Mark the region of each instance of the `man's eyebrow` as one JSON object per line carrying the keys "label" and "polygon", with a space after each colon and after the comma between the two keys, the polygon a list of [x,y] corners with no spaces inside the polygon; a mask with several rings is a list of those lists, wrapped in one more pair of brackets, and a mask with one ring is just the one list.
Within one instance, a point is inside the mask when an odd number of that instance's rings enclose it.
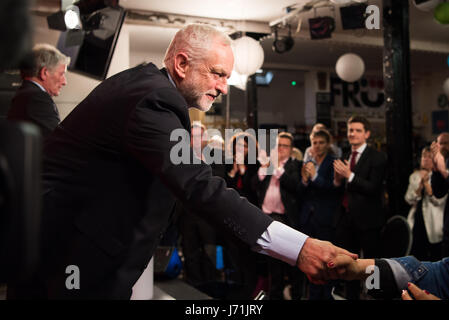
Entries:
{"label": "man's eyebrow", "polygon": [[218,74],[221,76],[227,76],[227,77],[231,75],[228,75],[226,71],[225,71],[223,67],[216,66],[218,67],[213,67],[211,68],[211,72]]}

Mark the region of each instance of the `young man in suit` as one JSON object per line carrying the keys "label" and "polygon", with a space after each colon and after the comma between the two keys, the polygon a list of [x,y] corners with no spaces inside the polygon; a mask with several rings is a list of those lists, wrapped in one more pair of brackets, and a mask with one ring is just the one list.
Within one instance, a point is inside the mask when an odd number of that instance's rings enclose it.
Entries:
{"label": "young man in suit", "polygon": [[59,95],[61,88],[67,84],[65,75],[70,59],[54,47],[47,44],[38,44],[33,47],[32,52],[32,68],[27,67],[21,68],[21,76],[23,81],[21,86],[12,100],[11,107],[8,112],[7,119],[17,121],[23,121],[30,122],[38,126],[43,137],[46,138],[56,127],[60,122],[59,112],[51,97]]}
{"label": "young man in suit", "polygon": [[[227,93],[227,80],[231,75],[234,60],[229,37],[211,26],[200,24],[191,24],[178,31],[169,46],[164,61],[166,68],[160,70],[153,64],[141,65],[122,72],[102,82],[69,114],[48,139],[44,151],[42,238],[41,266],[32,282],[12,286],[16,297],[24,297],[103,299],[130,299],[132,288],[149,262],[171,217],[176,199],[180,200],[185,208],[203,217],[206,221],[257,250],[297,266],[317,283],[336,277],[336,273],[327,271],[326,263],[337,254],[342,252],[356,258],[357,256],[326,242],[311,238],[280,223],[275,222],[235,191],[227,188],[223,179],[213,176],[209,164],[188,162],[192,157],[189,139],[184,141],[173,141],[172,136],[175,130],[190,133],[189,106],[206,112],[218,96]],[[67,270],[78,270],[80,287],[67,286]],[[188,155],[187,162],[172,158],[179,154],[171,150],[185,142]]]}
{"label": "young man in suit", "polygon": [[[380,256],[379,247],[381,229],[385,222],[385,215],[383,205],[383,184],[385,176],[387,160],[386,155],[367,145],[367,141],[370,136],[370,124],[366,118],[355,116],[349,119],[347,123],[347,134],[351,149],[351,155],[344,160],[334,160],[334,184],[341,187],[344,192],[342,204],[336,228],[336,243],[345,248],[358,253],[362,250],[365,257],[371,257],[375,258]],[[358,299],[360,291],[358,283],[352,283],[348,288],[347,299]]]}

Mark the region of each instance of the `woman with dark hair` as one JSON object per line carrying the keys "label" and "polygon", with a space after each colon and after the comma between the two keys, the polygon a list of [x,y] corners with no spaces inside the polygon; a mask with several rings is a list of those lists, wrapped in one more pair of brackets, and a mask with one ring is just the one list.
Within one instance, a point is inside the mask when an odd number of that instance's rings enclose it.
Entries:
{"label": "woman with dark hair", "polygon": [[405,199],[411,206],[407,220],[413,233],[413,238],[411,254],[420,260],[427,261],[437,261],[441,259],[441,248],[443,237],[443,222],[444,208],[447,200],[447,196],[437,199],[433,193],[431,185],[431,179],[433,167],[432,157],[430,147],[425,147],[422,151],[421,155],[420,168],[412,173],[409,178],[409,183],[407,191],[405,195]]}
{"label": "woman with dark hair", "polygon": [[[228,146],[227,155],[232,156],[232,164],[228,164],[229,158],[225,167],[225,179],[228,187],[234,189],[243,197],[247,198],[252,204],[257,205],[256,185],[257,181],[257,171],[260,166],[257,160],[257,151],[258,145],[255,137],[246,132],[241,132],[236,134],[232,137]],[[263,271],[258,270],[257,264],[259,260],[263,258],[239,242],[234,241],[227,237],[221,239],[224,250],[224,259],[228,284],[231,284],[226,295],[226,299],[240,299],[245,300],[254,298],[258,293],[256,289],[259,274]]]}
{"label": "woman with dark hair", "polygon": [[255,205],[257,205],[256,183],[257,183],[256,177],[258,169],[261,166],[257,160],[257,153],[258,145],[255,137],[246,132],[241,132],[236,134],[232,137],[228,147],[228,151],[232,156],[232,164],[226,164],[226,174],[225,179],[229,188],[233,188],[238,191],[240,195],[246,197],[249,201]]}

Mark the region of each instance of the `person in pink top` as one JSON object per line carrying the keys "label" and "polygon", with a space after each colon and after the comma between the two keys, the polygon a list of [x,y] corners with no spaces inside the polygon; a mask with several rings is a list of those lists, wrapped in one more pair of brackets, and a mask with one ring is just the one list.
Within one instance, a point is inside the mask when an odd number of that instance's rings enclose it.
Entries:
{"label": "person in pink top", "polygon": [[[297,192],[300,179],[300,174],[301,162],[292,157],[293,136],[287,132],[281,132],[278,136],[277,148],[271,151],[270,158],[273,160],[277,155],[277,166],[274,170],[272,175],[267,174],[268,163],[258,169],[258,196],[259,204],[263,212],[275,220],[295,228],[298,224],[298,201]],[[286,264],[269,258],[268,266],[271,280],[269,294],[271,300],[283,300],[283,291],[286,284],[283,278],[287,275],[292,286],[291,295],[293,299],[300,299],[302,295],[301,288],[301,283],[302,275],[296,270],[294,270]]]}

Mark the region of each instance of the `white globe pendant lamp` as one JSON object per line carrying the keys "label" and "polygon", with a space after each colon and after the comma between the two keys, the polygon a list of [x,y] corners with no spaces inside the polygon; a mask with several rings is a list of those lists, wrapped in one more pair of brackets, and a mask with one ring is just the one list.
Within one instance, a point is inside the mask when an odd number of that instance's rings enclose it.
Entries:
{"label": "white globe pendant lamp", "polygon": [[233,45],[234,53],[234,70],[240,74],[249,76],[253,74],[262,67],[264,59],[264,52],[262,47],[259,42],[252,38],[247,36],[244,36],[235,40],[234,41],[234,47]]}
{"label": "white globe pendant lamp", "polygon": [[365,66],[364,62],[361,57],[352,53],[348,53],[343,55],[337,60],[336,67],[336,72],[339,77],[343,80],[347,82],[355,82],[361,78],[365,70]]}

